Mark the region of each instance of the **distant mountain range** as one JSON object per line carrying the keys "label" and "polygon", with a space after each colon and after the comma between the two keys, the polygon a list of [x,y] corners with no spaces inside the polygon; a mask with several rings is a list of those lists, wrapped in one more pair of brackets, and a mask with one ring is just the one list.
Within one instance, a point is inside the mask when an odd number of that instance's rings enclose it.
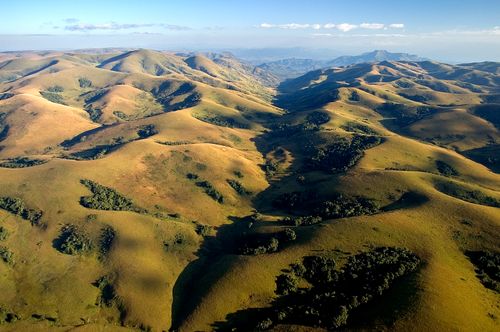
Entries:
{"label": "distant mountain range", "polygon": [[355,56],[341,56],[331,60],[324,60],[302,59],[292,58],[263,63],[257,66],[257,67],[270,72],[282,80],[285,79],[297,77],[309,71],[319,69],[330,67],[339,67],[362,63],[373,63],[383,61],[423,61],[428,59],[415,55],[404,53],[392,53],[385,50],[374,50],[374,51]]}

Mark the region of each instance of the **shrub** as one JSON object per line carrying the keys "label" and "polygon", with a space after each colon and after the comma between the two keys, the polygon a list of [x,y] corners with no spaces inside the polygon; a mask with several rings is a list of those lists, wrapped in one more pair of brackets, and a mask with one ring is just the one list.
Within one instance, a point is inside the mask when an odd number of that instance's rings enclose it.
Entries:
{"label": "shrub", "polygon": [[7,160],[0,162],[0,167],[9,168],[21,168],[30,167],[43,164],[46,163],[46,160],[36,159],[31,159],[27,157],[18,157],[14,158],[8,159]]}
{"label": "shrub", "polygon": [[96,287],[100,290],[100,294],[96,301],[96,305],[100,306],[111,307],[117,299],[116,292],[110,277],[108,276],[103,276],[94,282],[92,285]]}
{"label": "shrub", "polygon": [[7,310],[7,309],[0,307],[0,325],[4,324],[5,323],[13,323],[20,319],[20,317],[16,314]]}
{"label": "shrub", "polygon": [[298,280],[294,275],[288,274],[280,274],[276,279],[276,289],[275,293],[278,295],[287,295],[293,293],[297,291],[298,285]]}
{"label": "shrub", "polygon": [[43,212],[39,210],[33,209],[28,208],[22,200],[18,198],[6,197],[0,197],[0,208],[20,217],[31,222],[32,225],[38,225],[41,223],[41,219]]}
{"label": "shrub", "polygon": [[40,91],[40,94],[46,99],[54,103],[57,103],[63,105],[67,105],[63,98],[60,94],[52,92],[46,91]]}
{"label": "shrub", "polygon": [[450,182],[441,182],[436,184],[436,188],[440,191],[450,196],[472,203],[490,206],[496,207],[500,207],[500,200],[485,194],[481,191],[477,190],[470,190],[456,183]]}
{"label": "shrub", "polygon": [[199,181],[195,184],[199,187],[203,188],[205,193],[213,199],[219,203],[223,203],[224,202],[224,198],[222,194],[214,188],[212,184],[210,182],[206,181]]}
{"label": "shrub", "polygon": [[0,226],[0,241],[6,240],[8,238],[9,234],[9,233],[6,228],[5,228],[2,226]]}
{"label": "shrub", "polygon": [[360,100],[360,97],[358,92],[354,90],[353,90],[350,95],[349,98],[350,101],[354,101],[356,102]]}
{"label": "shrub", "polygon": [[158,134],[158,130],[156,128],[153,124],[147,124],[149,125],[144,125],[139,127],[137,131],[137,135],[142,139],[144,139],[154,135]]}
{"label": "shrub", "polygon": [[84,77],[82,77],[78,79],[79,85],[82,88],[90,88],[92,85],[92,81]]}
{"label": "shrub", "polygon": [[289,225],[294,226],[307,226],[317,224],[321,222],[322,218],[319,216],[313,216],[309,215],[311,216],[300,216],[286,217],[280,221],[282,222]]}
{"label": "shrub", "polygon": [[85,207],[93,209],[104,210],[128,211],[143,212],[145,210],[140,209],[134,205],[133,201],[112,189],[101,185],[90,180],[82,179],[80,182],[90,190],[94,194],[91,196],[84,196],[80,198],[80,204]]}
{"label": "shrub", "polygon": [[86,221],[88,222],[92,222],[96,220],[97,219],[97,215],[95,214],[90,214],[86,216]]}
{"label": "shrub", "polygon": [[90,107],[86,107],[85,110],[89,115],[90,119],[94,122],[98,122],[101,117],[103,113],[101,109],[94,108]]}
{"label": "shrub", "polygon": [[349,217],[363,215],[368,215],[376,213],[380,210],[377,204],[372,200],[362,197],[350,197],[340,194],[329,200],[321,202],[314,210],[316,214],[320,216],[324,219],[344,218]]}
{"label": "shrub", "polygon": [[[303,258],[303,270],[298,274],[293,273],[279,275],[276,279],[276,292],[279,296],[270,310],[271,316],[270,320],[276,319],[281,322],[309,326],[319,326],[329,330],[339,328],[347,324],[350,312],[361,305],[367,303],[387,290],[395,280],[417,270],[420,260],[416,255],[405,249],[399,248],[382,247],[350,257],[341,270],[337,270],[335,262],[331,259],[319,256],[309,256]],[[311,286],[304,288],[298,288],[299,278],[304,279]]]}
{"label": "shrub", "polygon": [[346,124],[339,126],[343,129],[349,132],[358,133],[369,135],[378,135],[378,132],[365,125],[356,122],[348,121]]}
{"label": "shrub", "polygon": [[295,241],[297,237],[295,232],[294,230],[290,228],[286,228],[284,232],[282,233],[283,235],[284,240],[288,242],[289,241]]}
{"label": "shrub", "polygon": [[439,172],[441,174],[445,176],[455,176],[459,175],[458,171],[455,169],[450,165],[445,162],[440,160],[436,160],[435,162],[437,169]]}
{"label": "shrub", "polygon": [[7,248],[3,246],[0,246],[0,259],[4,260],[2,261],[9,265],[13,265],[14,263],[14,256],[12,252]]}
{"label": "shrub", "polygon": [[466,254],[476,268],[477,276],[481,282],[485,287],[493,290],[498,293],[500,293],[500,253],[488,251],[467,251]]}
{"label": "shrub", "polygon": [[279,246],[279,241],[276,237],[272,236],[268,236],[261,234],[254,234],[252,235],[248,235],[239,241],[242,244],[238,251],[243,255],[256,255],[279,251],[278,250]]}
{"label": "shrub", "polygon": [[249,125],[238,121],[231,117],[213,113],[213,112],[205,108],[204,113],[200,114],[193,114],[193,117],[201,121],[209,123],[214,125],[231,128],[249,129]]}
{"label": "shrub", "polygon": [[213,227],[209,225],[199,224],[197,224],[195,230],[196,233],[201,236],[206,237],[204,236],[209,236],[212,231]]}
{"label": "shrub", "polygon": [[82,254],[88,252],[92,249],[92,242],[84,232],[76,226],[68,224],[62,227],[60,234],[58,238],[54,240],[54,247],[59,251],[64,254],[73,255]]}
{"label": "shrub", "polygon": [[59,93],[64,91],[64,88],[60,86],[56,85],[54,86],[52,86],[46,89],[46,91],[54,93]]}
{"label": "shrub", "polygon": [[316,125],[318,126],[329,122],[331,118],[328,113],[324,112],[316,111],[313,112],[308,114],[306,118],[306,123],[309,124]]}
{"label": "shrub", "polygon": [[114,243],[116,237],[116,233],[114,229],[110,226],[105,226],[105,227],[101,229],[101,233],[99,245],[99,250],[101,257],[105,257],[108,254],[112,247]]}
{"label": "shrub", "polygon": [[364,156],[364,150],[368,149],[380,144],[383,140],[379,137],[375,136],[354,136],[351,141],[349,141],[343,138],[338,139],[335,143],[325,147],[313,148],[312,154],[305,166],[310,170],[320,170],[328,172],[343,172],[352,167]]}
{"label": "shrub", "polygon": [[275,175],[279,168],[279,164],[277,162],[270,160],[266,160],[266,162],[263,167],[267,177],[272,177]]}
{"label": "shrub", "polygon": [[246,190],[240,182],[236,180],[231,179],[227,179],[228,184],[240,195],[250,195],[251,193],[250,191]]}
{"label": "shrub", "polygon": [[199,176],[197,174],[193,173],[189,173],[185,176],[190,180],[195,180],[199,178]]}

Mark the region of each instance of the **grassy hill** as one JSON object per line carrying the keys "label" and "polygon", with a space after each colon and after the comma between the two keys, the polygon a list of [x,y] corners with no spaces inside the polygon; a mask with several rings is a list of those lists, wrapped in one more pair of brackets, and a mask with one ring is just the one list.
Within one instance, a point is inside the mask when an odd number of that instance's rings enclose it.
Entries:
{"label": "grassy hill", "polygon": [[450,65],[427,61],[385,61],[312,71],[273,88],[276,78],[262,68],[256,69],[227,54],[177,54],[147,50],[114,51],[94,53],[87,52],[5,55],[0,59],[0,125],[0,293],[0,329],[10,330],[153,330],[248,330],[303,331],[340,329],[425,330],[497,330],[499,326],[500,184],[498,150],[500,135],[497,122],[499,85],[497,63]]}

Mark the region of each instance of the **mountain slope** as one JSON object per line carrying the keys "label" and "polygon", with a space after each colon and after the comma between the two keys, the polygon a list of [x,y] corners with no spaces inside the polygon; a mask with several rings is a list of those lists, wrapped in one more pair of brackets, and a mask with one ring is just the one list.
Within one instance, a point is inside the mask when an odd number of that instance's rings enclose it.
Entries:
{"label": "mountain slope", "polygon": [[[178,54],[145,50],[111,51],[17,56],[0,76],[16,72],[16,77],[0,83],[0,281],[0,321],[7,330],[167,330],[190,331],[267,329],[277,331],[331,330],[334,323],[345,329],[426,330],[498,330],[499,307],[495,279],[487,279],[474,255],[490,261],[500,253],[500,178],[497,154],[500,137],[497,116],[498,77],[494,64],[451,65],[427,61],[382,61],[315,70],[280,84],[276,90],[267,84],[276,78],[265,70],[261,73],[228,54]],[[34,63],[58,62],[53,67],[30,73]],[[419,264],[405,265],[413,256]],[[354,274],[343,273],[349,266]]]}

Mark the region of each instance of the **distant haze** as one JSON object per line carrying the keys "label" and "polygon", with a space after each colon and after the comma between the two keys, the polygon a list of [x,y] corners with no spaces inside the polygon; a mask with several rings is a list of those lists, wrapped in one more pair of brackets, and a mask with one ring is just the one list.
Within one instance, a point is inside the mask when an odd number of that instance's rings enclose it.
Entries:
{"label": "distant haze", "polygon": [[311,4],[304,1],[264,1],[238,2],[226,0],[202,1],[189,0],[183,1],[95,1],[25,0],[2,3],[2,24],[0,28],[0,51],[27,50],[65,50],[108,47],[145,48],[160,50],[214,51],[231,50],[248,58],[260,52],[260,58],[266,60],[295,57],[318,59],[329,59],[342,55],[358,54],[376,49],[415,54],[445,62],[500,61],[500,1],[464,0],[458,4],[452,0],[434,1],[426,0],[415,2],[386,0],[358,3],[330,0],[318,0]]}

